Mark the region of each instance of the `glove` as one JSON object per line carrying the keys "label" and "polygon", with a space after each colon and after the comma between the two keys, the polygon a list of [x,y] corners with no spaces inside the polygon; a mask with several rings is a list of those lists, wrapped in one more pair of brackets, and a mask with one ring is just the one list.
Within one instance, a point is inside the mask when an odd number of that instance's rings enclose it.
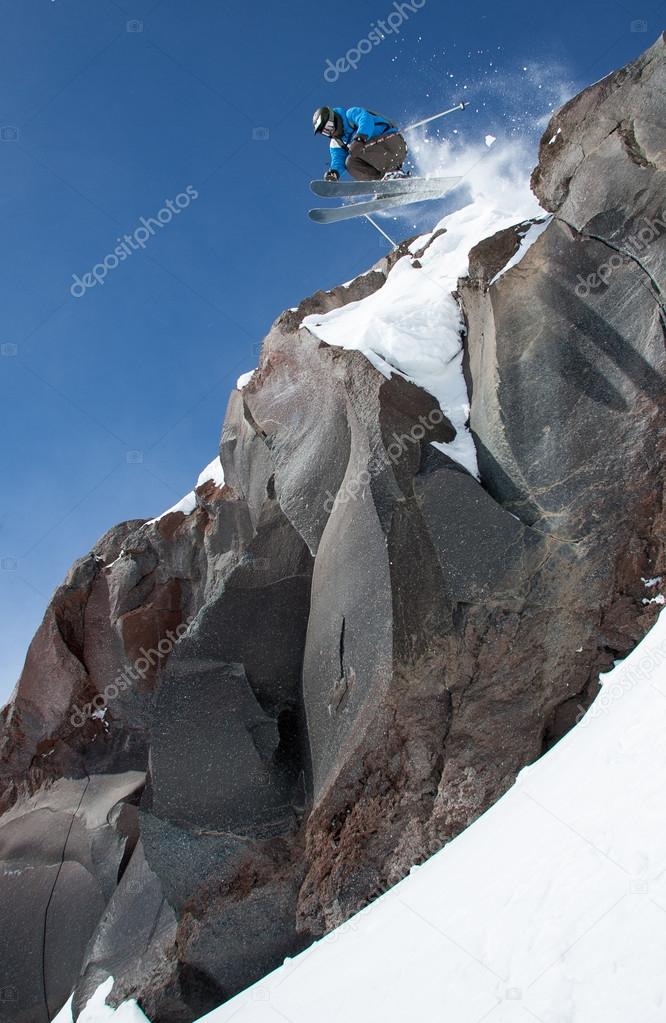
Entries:
{"label": "glove", "polygon": [[353,140],[353,142],[359,142],[363,144],[367,143],[368,139],[366,135],[361,134],[357,134]]}
{"label": "glove", "polygon": [[338,181],[340,176],[337,170],[330,170],[325,173],[324,180],[327,181]]}

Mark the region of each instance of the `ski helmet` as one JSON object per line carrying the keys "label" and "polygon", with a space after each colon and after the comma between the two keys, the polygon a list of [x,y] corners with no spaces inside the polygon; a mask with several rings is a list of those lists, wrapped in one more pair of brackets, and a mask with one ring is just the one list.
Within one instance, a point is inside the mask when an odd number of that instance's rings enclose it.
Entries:
{"label": "ski helmet", "polygon": [[340,116],[332,108],[326,107],[320,107],[313,113],[313,126],[315,134],[323,134],[330,137],[341,134],[342,124]]}

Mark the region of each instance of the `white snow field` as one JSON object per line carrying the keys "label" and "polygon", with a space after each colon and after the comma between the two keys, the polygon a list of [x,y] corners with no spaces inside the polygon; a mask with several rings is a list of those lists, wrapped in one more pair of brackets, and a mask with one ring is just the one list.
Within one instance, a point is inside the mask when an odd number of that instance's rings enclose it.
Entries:
{"label": "white snow field", "polygon": [[[247,990],[201,1019],[209,1023],[493,1023],[663,1023],[666,1018],[666,813],[666,611],[635,651],[602,678],[602,691],[580,723],[538,762],[521,772],[514,787],[467,830],[364,911]],[[103,1008],[80,1017],[80,1023],[144,1023],[132,1002],[110,1014]],[[70,1016],[61,1013],[56,1023],[70,1023]]]}

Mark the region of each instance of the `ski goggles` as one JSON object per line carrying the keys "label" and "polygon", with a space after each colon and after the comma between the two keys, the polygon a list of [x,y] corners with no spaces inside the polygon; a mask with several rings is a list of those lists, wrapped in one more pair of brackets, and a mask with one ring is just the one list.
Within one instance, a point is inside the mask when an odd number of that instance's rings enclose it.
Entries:
{"label": "ski goggles", "polygon": [[328,120],[324,126],[321,130],[321,134],[327,137],[332,138],[335,133],[335,120]]}

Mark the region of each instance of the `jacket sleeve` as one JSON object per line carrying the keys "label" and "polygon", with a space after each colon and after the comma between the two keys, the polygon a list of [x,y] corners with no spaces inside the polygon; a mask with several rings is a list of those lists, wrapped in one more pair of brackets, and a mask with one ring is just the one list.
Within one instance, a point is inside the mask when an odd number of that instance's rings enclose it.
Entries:
{"label": "jacket sleeve", "polygon": [[341,176],[345,171],[345,164],[348,153],[347,148],[337,139],[332,139],[330,143],[330,169],[337,171]]}
{"label": "jacket sleeve", "polygon": [[368,138],[372,138],[381,133],[378,128],[375,117],[366,109],[359,107],[353,107],[346,111],[346,115],[349,122],[355,126],[354,135],[362,134]]}

